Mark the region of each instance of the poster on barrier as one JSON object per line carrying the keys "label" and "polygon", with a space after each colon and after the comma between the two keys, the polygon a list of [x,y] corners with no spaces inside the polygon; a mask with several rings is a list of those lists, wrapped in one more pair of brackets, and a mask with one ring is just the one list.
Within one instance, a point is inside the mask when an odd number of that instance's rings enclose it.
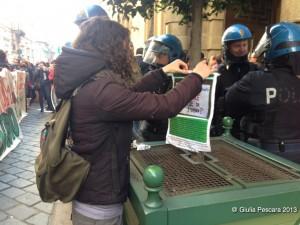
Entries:
{"label": "poster on barrier", "polygon": [[[212,121],[214,109],[214,104],[215,90],[217,78],[218,74],[216,73],[203,81],[202,87],[202,91],[192,100],[186,105],[178,115],[170,119],[168,125],[168,130],[166,138],[167,143],[171,144],[179,148],[194,152],[207,152],[211,151],[210,140],[209,136],[210,130],[210,126]],[[183,77],[178,76],[174,78],[174,85],[183,79]]]}
{"label": "poster on barrier", "polygon": [[0,98],[1,104],[0,102],[1,108],[1,109],[0,113],[5,111],[9,106],[15,103],[15,101],[12,101],[16,99],[14,93],[12,85],[11,85],[13,81],[12,82],[12,77],[10,72],[6,69],[2,69],[2,70],[0,73]]}
{"label": "poster on barrier", "polygon": [[15,78],[15,91],[16,101],[15,108],[17,116],[19,120],[20,121],[26,114],[26,95],[25,91],[26,73],[23,71],[17,71],[13,73],[13,77]]}
{"label": "poster on barrier", "polygon": [[[16,108],[23,108],[17,104],[23,104],[22,101],[17,102],[17,76],[15,76],[7,70],[3,69],[0,73],[0,161],[21,142],[22,135],[21,130],[19,124],[19,119],[16,113]],[[22,87],[23,85],[25,88],[25,83],[21,85],[20,84],[20,88],[19,93],[23,92]],[[24,77],[21,74],[21,82]]]}

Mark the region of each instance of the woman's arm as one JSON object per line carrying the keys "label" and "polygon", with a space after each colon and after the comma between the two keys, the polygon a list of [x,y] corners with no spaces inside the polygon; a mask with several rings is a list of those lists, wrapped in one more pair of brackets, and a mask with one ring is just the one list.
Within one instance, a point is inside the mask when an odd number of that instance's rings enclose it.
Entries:
{"label": "woman's arm", "polygon": [[187,64],[185,63],[181,60],[178,59],[166,65],[161,69],[151,71],[146,74],[142,80],[135,85],[133,86],[132,90],[138,92],[144,92],[148,91],[153,92],[158,90],[166,86],[169,81],[168,76],[165,74],[170,73],[176,73],[187,74],[189,73]]}

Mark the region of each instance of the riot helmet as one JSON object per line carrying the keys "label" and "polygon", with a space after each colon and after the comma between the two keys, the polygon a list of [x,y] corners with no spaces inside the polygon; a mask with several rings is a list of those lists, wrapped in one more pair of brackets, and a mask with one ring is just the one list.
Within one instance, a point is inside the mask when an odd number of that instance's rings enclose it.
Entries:
{"label": "riot helmet", "polygon": [[76,17],[75,21],[73,22],[79,26],[81,23],[92,17],[99,16],[107,18],[109,18],[105,10],[99,5],[93,4],[94,5],[89,5],[85,7],[82,9],[81,10]]}
{"label": "riot helmet", "polygon": [[[240,63],[248,61],[249,44],[248,41],[252,39],[252,35],[249,29],[245,25],[239,24],[234,24],[226,29],[223,34],[222,39],[222,44],[223,56],[225,64],[229,65],[233,63]],[[238,52],[234,52],[235,45],[237,46]]]}
{"label": "riot helmet", "polygon": [[265,53],[264,58],[268,61],[281,56],[291,53],[300,51],[300,26],[294,23],[288,22],[281,22],[274,25],[267,27],[266,31],[259,42],[259,43],[254,51],[255,55],[258,57],[264,53]]}
{"label": "riot helmet", "polygon": [[151,36],[151,37],[147,39],[144,45],[143,54],[143,58],[144,58],[147,51],[152,40],[153,40],[157,37],[155,36]]}
{"label": "riot helmet", "polygon": [[[164,34],[166,35],[161,35],[156,37],[151,41],[149,46],[145,54],[145,56],[143,60],[144,62],[152,65],[159,64],[161,64],[159,66],[165,65],[177,59],[181,59],[184,55],[181,43],[179,39],[175,36],[170,34]],[[159,62],[156,62],[159,60],[157,59],[163,59]]]}
{"label": "riot helmet", "polygon": [[281,22],[276,24],[266,27],[266,31],[259,42],[254,52],[255,56],[258,57],[264,54],[264,59],[266,66],[271,67],[276,67],[287,66],[291,68],[294,74],[299,75],[300,73],[300,66],[299,62],[300,58],[300,26],[294,23],[288,22]]}

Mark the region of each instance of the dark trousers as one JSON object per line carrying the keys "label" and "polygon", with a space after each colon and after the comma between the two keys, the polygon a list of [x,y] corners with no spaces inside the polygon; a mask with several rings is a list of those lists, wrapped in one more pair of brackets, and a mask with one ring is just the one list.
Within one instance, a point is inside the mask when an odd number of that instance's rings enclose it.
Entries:
{"label": "dark trousers", "polygon": [[35,101],[36,97],[35,88],[33,88],[29,90],[30,94],[30,100],[29,105],[30,105]]}
{"label": "dark trousers", "polygon": [[50,95],[51,90],[51,86],[50,82],[44,82],[42,83],[41,83],[39,91],[39,100],[41,111],[45,110],[44,109],[44,99],[46,99],[48,105],[48,109],[52,111],[54,111],[54,107],[53,107]]}
{"label": "dark trousers", "polygon": [[261,142],[257,139],[255,139],[249,138],[247,142],[250,144],[260,148],[267,151],[294,162],[299,163],[300,163],[300,142],[293,142],[293,141],[286,143],[283,142],[282,144],[278,143],[271,143]]}

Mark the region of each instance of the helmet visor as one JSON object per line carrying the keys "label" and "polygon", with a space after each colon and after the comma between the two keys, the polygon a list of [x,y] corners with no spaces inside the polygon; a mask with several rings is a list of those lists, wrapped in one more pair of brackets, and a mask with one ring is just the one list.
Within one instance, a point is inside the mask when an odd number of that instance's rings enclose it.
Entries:
{"label": "helmet visor", "polygon": [[270,41],[268,37],[267,39],[267,33],[265,32],[261,38],[255,49],[253,53],[253,56],[258,58],[258,57],[262,56],[262,55],[268,48],[270,44]]}
{"label": "helmet visor", "polygon": [[158,58],[163,55],[169,55],[170,49],[166,46],[159,42],[153,41],[151,41],[149,46],[146,52],[143,60],[145,63],[152,64],[156,63],[157,59]]}

